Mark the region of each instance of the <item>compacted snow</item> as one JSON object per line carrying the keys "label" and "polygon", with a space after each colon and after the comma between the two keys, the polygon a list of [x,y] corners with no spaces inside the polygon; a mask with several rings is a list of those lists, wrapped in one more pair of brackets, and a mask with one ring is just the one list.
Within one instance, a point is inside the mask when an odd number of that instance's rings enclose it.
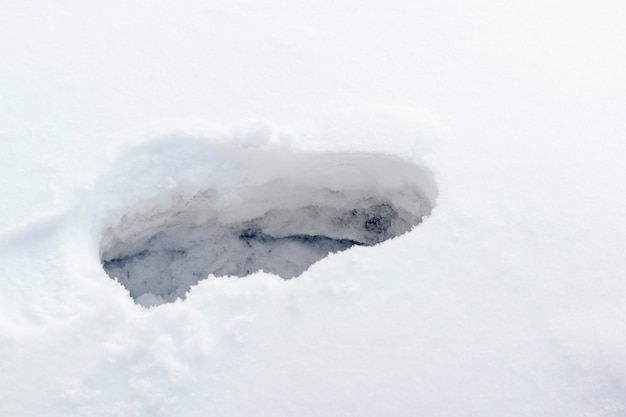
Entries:
{"label": "compacted snow", "polygon": [[626,412],[626,222],[626,149],[623,145],[626,108],[624,5],[615,3],[440,1],[333,2],[235,1],[63,2],[0,2],[0,194],[0,416],[623,416]]}
{"label": "compacted snow", "polygon": [[111,177],[102,181],[107,190],[130,178],[140,180],[155,169],[168,174],[169,188],[124,210],[118,224],[107,227],[101,239],[101,257],[105,271],[129,290],[131,296],[141,302],[151,304],[158,300],[174,301],[185,296],[190,287],[210,275],[244,277],[260,270],[288,279],[302,274],[310,265],[332,253],[345,250],[355,245],[372,246],[409,231],[431,212],[436,188],[429,172],[397,157],[363,153],[310,153],[294,152],[278,145],[248,149],[237,146],[178,138],[136,149],[113,168]]}

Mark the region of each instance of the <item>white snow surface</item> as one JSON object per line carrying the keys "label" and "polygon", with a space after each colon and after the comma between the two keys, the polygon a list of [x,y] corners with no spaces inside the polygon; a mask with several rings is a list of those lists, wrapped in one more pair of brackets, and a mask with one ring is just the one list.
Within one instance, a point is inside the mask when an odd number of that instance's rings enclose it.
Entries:
{"label": "white snow surface", "polygon": [[[381,1],[236,1],[62,2],[0,2],[0,163],[0,405],[1,416],[623,416],[626,412],[626,222],[626,149],[623,144],[626,108],[625,5],[612,1],[588,2]],[[168,227],[178,208],[187,207],[196,196],[200,208],[185,212],[185,237],[217,218],[221,224],[239,224],[256,219],[275,236],[335,234],[328,222],[339,211],[390,203],[413,227],[399,227],[389,238],[328,255],[291,280],[260,270],[244,277],[210,276],[170,300],[149,292],[133,299],[127,288],[109,277],[102,267],[102,255],[118,241]],[[354,227],[347,239],[364,239]],[[207,225],[202,236],[214,236]]]}

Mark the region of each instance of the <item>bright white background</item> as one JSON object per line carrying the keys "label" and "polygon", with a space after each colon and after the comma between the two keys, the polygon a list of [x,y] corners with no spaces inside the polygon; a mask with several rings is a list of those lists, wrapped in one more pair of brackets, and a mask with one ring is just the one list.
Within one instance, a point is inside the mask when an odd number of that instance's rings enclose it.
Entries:
{"label": "bright white background", "polygon": [[[626,7],[620,2],[525,1],[513,2],[464,1],[320,2],[269,1],[57,2],[1,0],[0,9],[0,193],[0,414],[9,416],[306,415],[618,416],[626,412],[626,260],[624,115],[626,111]],[[99,228],[108,215],[106,206],[133,202],[133,178],[117,179],[118,189],[105,186],[115,158],[136,152],[129,147],[170,130],[205,131],[211,124],[233,132],[233,138],[288,132],[294,149],[363,150],[399,154],[431,168],[440,192],[432,217],[409,234],[376,247],[354,249],[318,263],[298,279],[289,282],[261,274],[245,279],[209,279],[195,288],[186,301],[145,311],[100,270],[98,255]],[[156,172],[151,186],[157,189],[168,172]]]}

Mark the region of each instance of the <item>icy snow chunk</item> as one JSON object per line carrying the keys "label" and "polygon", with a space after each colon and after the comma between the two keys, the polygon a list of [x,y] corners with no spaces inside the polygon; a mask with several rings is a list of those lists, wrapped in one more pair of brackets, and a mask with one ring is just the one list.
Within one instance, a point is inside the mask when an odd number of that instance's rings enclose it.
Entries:
{"label": "icy snow chunk", "polygon": [[[210,275],[244,277],[261,270],[288,279],[301,275],[309,266],[330,254],[346,250],[353,246],[372,246],[409,231],[431,212],[437,188],[427,170],[400,158],[382,154],[354,153],[306,153],[268,144],[250,148],[234,144],[171,140],[140,149],[114,170],[113,184],[124,184],[123,175],[134,177],[124,190],[117,189],[120,209],[104,229],[100,244],[102,265],[108,275],[126,287],[137,303],[149,306],[184,298],[189,288]],[[139,183],[142,192],[133,192],[132,188]],[[111,207],[115,207],[115,198],[110,198]]]}

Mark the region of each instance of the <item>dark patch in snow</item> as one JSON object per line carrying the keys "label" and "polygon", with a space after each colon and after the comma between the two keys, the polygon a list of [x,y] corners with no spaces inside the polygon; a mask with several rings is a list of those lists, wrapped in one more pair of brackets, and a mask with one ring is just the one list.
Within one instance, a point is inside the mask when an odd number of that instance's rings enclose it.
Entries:
{"label": "dark patch in snow", "polygon": [[391,226],[392,220],[397,217],[397,213],[389,204],[379,204],[370,208],[371,214],[364,223],[364,227],[368,232],[380,235],[385,233]]}
{"label": "dark patch in snow", "polygon": [[[184,299],[191,286],[211,275],[244,277],[260,270],[288,279],[299,276],[313,264],[329,255],[357,246],[372,246],[410,231],[431,213],[437,188],[427,171],[397,157],[360,153],[338,154],[308,154],[272,149],[251,151],[211,145],[187,145],[172,154],[166,146],[164,150],[148,148],[139,156],[139,170],[132,157],[125,172],[132,173],[133,182],[119,181],[129,187],[137,182],[141,187],[128,189],[128,195],[140,194],[155,187],[174,186],[143,200],[137,199],[136,206],[117,212],[117,223],[106,228],[101,239],[101,263],[107,274],[121,283],[138,303],[150,305]],[[189,186],[208,175],[207,188]],[[187,158],[191,164],[181,164],[180,158]],[[189,174],[191,181],[177,171]],[[199,151],[203,158],[194,158]]]}
{"label": "dark patch in snow", "polygon": [[[148,293],[161,297],[167,301],[183,298],[190,287],[210,275],[242,277],[261,270],[278,275],[285,279],[290,279],[303,273],[309,266],[332,253],[343,251],[353,246],[370,246],[408,231],[415,223],[401,217],[390,202],[383,202],[356,209],[345,210],[315,206],[307,206],[289,210],[273,210],[262,217],[238,224],[226,224],[213,220],[200,225],[184,224],[168,225],[150,235],[116,243],[102,253],[102,265],[106,272],[126,287],[134,299]],[[292,233],[288,232],[299,227],[316,233]],[[282,227],[286,218],[290,226]]]}

